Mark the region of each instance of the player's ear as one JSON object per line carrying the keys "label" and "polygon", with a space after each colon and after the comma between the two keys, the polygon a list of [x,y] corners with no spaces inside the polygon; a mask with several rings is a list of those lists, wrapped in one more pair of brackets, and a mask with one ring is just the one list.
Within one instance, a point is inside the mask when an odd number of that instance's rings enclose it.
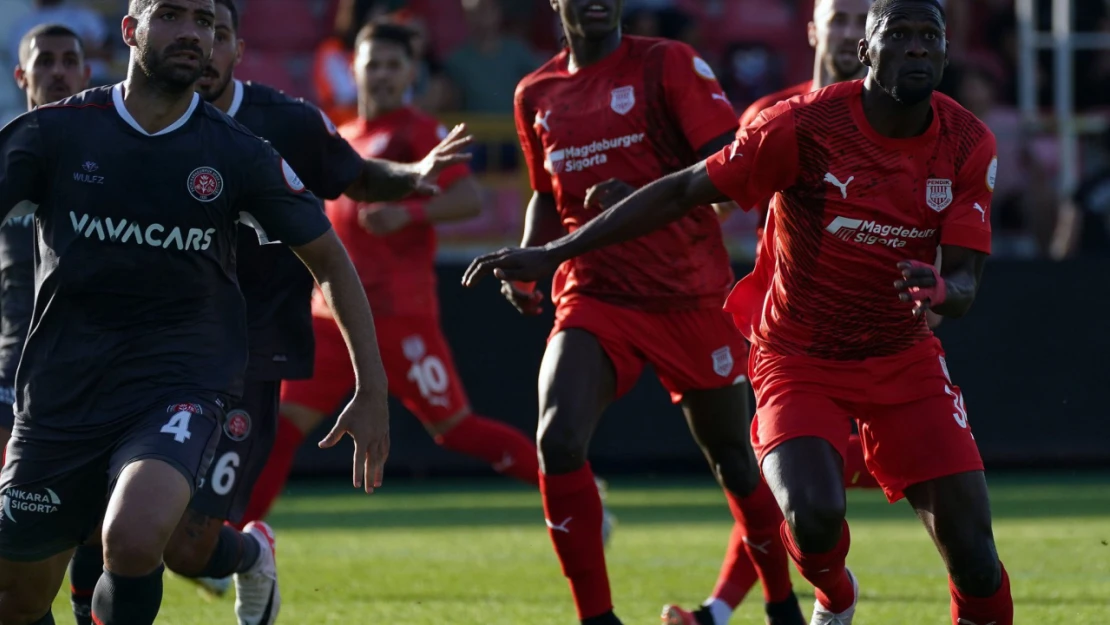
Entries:
{"label": "player's ear", "polygon": [[139,22],[137,18],[127,15],[122,19],[121,28],[122,37],[125,43],[130,47],[137,47],[138,44],[136,34]]}
{"label": "player's ear", "polygon": [[858,59],[863,65],[870,68],[872,65],[870,57],[868,41],[861,39],[858,44]]}
{"label": "player's ear", "polygon": [[15,81],[17,85],[20,90],[27,90],[27,84],[26,73],[21,66],[17,65],[14,70],[13,75]]}
{"label": "player's ear", "polygon": [[813,21],[809,21],[807,25],[807,36],[809,45],[812,49],[817,47],[817,40],[816,25]]}
{"label": "player's ear", "polygon": [[245,40],[241,38],[237,39],[237,48],[235,61],[233,66],[238,66],[242,61],[245,49]]}

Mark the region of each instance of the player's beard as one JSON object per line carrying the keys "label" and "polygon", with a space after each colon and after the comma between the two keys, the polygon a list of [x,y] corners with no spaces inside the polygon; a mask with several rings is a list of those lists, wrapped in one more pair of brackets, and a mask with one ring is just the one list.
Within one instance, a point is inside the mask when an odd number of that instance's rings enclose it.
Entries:
{"label": "player's beard", "polygon": [[219,81],[214,83],[209,88],[198,90],[204,100],[211,103],[219,99],[225,92],[232,80],[232,71],[216,75],[214,71],[206,70],[201,76],[212,76]]}
{"label": "player's beard", "polygon": [[[140,41],[139,65],[145,76],[152,82],[157,84],[168,91],[179,92],[190,90],[203,73],[207,60],[199,46],[187,44],[176,44],[169,46],[162,52],[156,50],[146,42]],[[194,52],[199,58],[197,69],[191,69],[173,65],[169,59],[171,55],[185,51]]]}

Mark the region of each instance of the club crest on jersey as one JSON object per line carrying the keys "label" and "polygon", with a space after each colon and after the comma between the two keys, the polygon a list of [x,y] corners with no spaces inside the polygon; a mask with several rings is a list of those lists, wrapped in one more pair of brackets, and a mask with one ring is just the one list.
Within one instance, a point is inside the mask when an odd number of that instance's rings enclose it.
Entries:
{"label": "club crest on jersey", "polygon": [[201,202],[210,202],[218,198],[222,191],[223,185],[222,176],[214,169],[210,167],[198,167],[192,171],[188,178],[187,187],[190,194],[195,199]]}
{"label": "club crest on jersey", "polygon": [[229,439],[238,442],[245,440],[250,435],[251,427],[251,419],[249,415],[245,410],[237,409],[229,412],[224,420],[223,427],[224,432]]}
{"label": "club crest on jersey", "polygon": [[613,111],[621,115],[627,114],[636,104],[634,86],[626,86],[612,90],[610,104]]}
{"label": "club crest on jersey", "polygon": [[191,414],[196,414],[200,415],[204,414],[202,406],[196,403],[180,403],[176,404],[168,405],[166,412],[169,413],[174,413],[185,412]]}
{"label": "club crest on jersey", "polygon": [[714,372],[721,377],[730,377],[734,366],[734,361],[731,352],[730,347],[726,346],[717,350],[712,353],[713,365]]}
{"label": "club crest on jersey", "polygon": [[952,181],[948,179],[928,179],[926,183],[926,201],[929,207],[937,212],[941,212],[951,204],[953,200]]}

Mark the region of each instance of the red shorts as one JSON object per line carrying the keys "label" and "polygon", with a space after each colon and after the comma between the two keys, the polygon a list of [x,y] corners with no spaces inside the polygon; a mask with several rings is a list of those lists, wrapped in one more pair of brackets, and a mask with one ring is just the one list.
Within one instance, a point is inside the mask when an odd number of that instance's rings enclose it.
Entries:
{"label": "red shorts", "polygon": [[[381,317],[375,319],[378,342],[389,383],[389,392],[423,423],[432,425],[469,412],[469,403],[455,367],[453,358],[437,319],[433,317]],[[282,382],[281,401],[298,404],[325,413],[332,413],[354,388],[354,376],[347,348],[335,322],[328,318],[313,317],[316,346],[314,377],[310,380],[293,380]]]}
{"label": "red shorts", "polygon": [[679,403],[685,391],[716,389],[745,382],[744,359],[748,347],[727,313],[717,308],[658,313],[641,311],[609,304],[590,297],[577,296],[562,301],[556,311],[556,318],[551,337],[566,329],[582,329],[596,338],[614,365],[618,397],[628,392],[637,382],[645,365],[650,363],[674,402]]}
{"label": "red shorts", "polygon": [[951,383],[940,342],[932,337],[899,354],[853,362],[828,361],[804,356],[782,356],[752,348],[749,366],[757,404],[756,418],[752,422],[752,443],[761,463],[766,454],[782,443],[795,438],[814,437],[825,439],[845,458],[852,418],[857,421],[867,466],[891,502],[900,500],[907,486],[950,475],[983,469],[983,464],[969,424],[961,390]]}

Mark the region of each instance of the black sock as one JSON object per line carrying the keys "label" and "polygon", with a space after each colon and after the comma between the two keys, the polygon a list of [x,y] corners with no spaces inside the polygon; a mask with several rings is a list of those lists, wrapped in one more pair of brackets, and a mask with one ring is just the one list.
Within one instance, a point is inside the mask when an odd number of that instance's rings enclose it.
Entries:
{"label": "black sock", "polygon": [[697,625],[721,625],[716,623],[712,614],[707,607],[703,606],[693,612]]}
{"label": "black sock", "polygon": [[82,546],[77,547],[68,568],[71,590],[71,602],[74,615],[77,625],[92,625],[91,614],[93,595],[98,581],[103,571],[103,555],[102,548],[98,546]]}
{"label": "black sock", "polygon": [[211,556],[203,571],[196,577],[207,577],[217,579],[227,577],[235,573],[241,573],[247,571],[257,562],[261,552],[261,547],[258,541],[228,525],[221,526],[216,546]]}
{"label": "black sock", "polygon": [[53,617],[52,612],[48,612],[45,616],[40,619],[33,622],[29,625],[56,625]]}
{"label": "black sock", "polygon": [[612,610],[600,615],[581,620],[581,625],[622,625],[621,621],[617,618]]}
{"label": "black sock", "polygon": [[116,575],[105,569],[96,587],[92,603],[92,607],[96,622],[105,625],[153,625],[160,608],[163,594],[163,565],[159,565],[155,571],[141,577],[125,577]]}
{"label": "black sock", "polygon": [[773,625],[803,625],[807,622],[801,611],[796,595],[792,591],[787,598],[777,603],[765,603],[765,611],[767,618],[767,622]]}

